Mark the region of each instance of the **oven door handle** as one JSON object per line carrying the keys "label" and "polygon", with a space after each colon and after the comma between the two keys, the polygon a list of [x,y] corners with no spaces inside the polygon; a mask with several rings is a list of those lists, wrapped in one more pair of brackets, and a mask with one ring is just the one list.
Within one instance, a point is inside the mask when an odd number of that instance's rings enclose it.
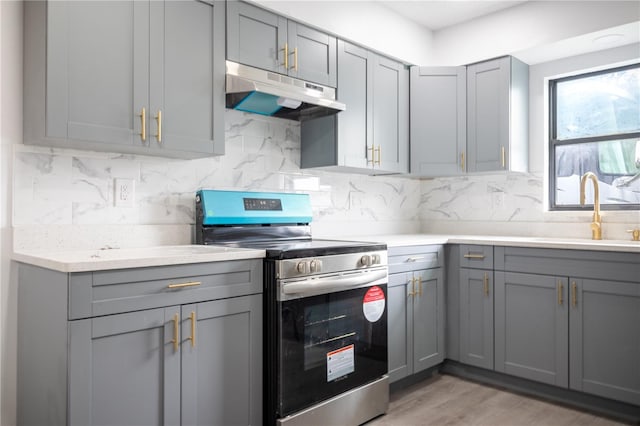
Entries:
{"label": "oven door handle", "polygon": [[282,291],[285,294],[315,293],[319,291],[334,290],[338,290],[351,287],[355,287],[374,282],[387,277],[387,270],[385,269],[344,276],[336,276],[312,279],[302,281],[283,284]]}

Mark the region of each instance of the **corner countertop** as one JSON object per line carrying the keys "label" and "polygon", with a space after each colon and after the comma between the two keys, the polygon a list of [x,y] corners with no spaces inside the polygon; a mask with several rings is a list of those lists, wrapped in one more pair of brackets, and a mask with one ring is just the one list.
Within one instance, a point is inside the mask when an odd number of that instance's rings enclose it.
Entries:
{"label": "corner countertop", "polygon": [[500,236],[466,235],[407,234],[389,234],[385,235],[357,236],[344,238],[350,240],[378,242],[386,243],[388,247],[397,247],[417,245],[456,244],[466,244],[523,247],[564,249],[640,253],[640,242],[628,240],[599,240],[563,238],[535,237]]}
{"label": "corner countertop", "polygon": [[265,250],[246,249],[211,245],[182,245],[180,246],[162,246],[135,248],[112,248],[53,252],[33,251],[13,252],[13,260],[63,272],[82,272],[183,264],[265,258]]}

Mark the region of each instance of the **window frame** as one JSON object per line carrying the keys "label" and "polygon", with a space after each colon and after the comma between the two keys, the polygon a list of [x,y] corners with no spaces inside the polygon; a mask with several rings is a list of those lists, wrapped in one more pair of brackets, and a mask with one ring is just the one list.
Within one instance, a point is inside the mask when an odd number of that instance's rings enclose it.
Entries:
{"label": "window frame", "polygon": [[[590,211],[594,208],[589,205],[564,205],[560,206],[556,205],[556,165],[555,148],[558,146],[603,142],[614,140],[631,139],[640,139],[640,131],[596,136],[584,137],[560,140],[557,139],[557,117],[556,113],[557,97],[557,84],[563,82],[591,77],[593,76],[622,71],[629,69],[640,68],[640,62],[596,71],[581,73],[565,77],[550,79],[548,87],[549,101],[548,109],[549,113],[548,119],[549,141],[548,145],[549,155],[548,181],[549,183],[548,193],[549,211]],[[634,204],[611,204],[601,203],[600,210],[622,210],[626,211],[633,210],[640,210],[640,203]],[[602,175],[611,175],[608,173],[603,173],[599,170],[597,171]],[[597,161],[599,164],[599,157]]]}

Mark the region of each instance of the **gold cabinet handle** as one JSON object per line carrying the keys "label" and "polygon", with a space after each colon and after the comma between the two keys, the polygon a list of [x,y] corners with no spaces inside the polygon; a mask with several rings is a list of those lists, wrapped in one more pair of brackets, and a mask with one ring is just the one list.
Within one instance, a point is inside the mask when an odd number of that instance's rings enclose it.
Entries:
{"label": "gold cabinet handle", "polygon": [[283,65],[285,69],[288,69],[289,65],[288,64],[288,45],[285,41],[284,48],[280,50],[284,51],[284,63]]}
{"label": "gold cabinet handle", "polygon": [[191,327],[191,335],[188,339],[191,341],[191,348],[195,347],[196,343],[196,315],[195,311],[192,311],[190,315]]}
{"label": "gold cabinet handle", "polygon": [[371,147],[367,147],[367,151],[371,151],[371,155],[370,158],[372,159],[367,158],[367,164],[372,163],[370,164],[375,164],[374,153],[374,148],[372,145]]}
{"label": "gold cabinet handle", "polygon": [[558,280],[558,303],[561,307],[563,304],[563,286],[562,281]]}
{"label": "gold cabinet handle", "polygon": [[465,153],[461,151],[460,156],[461,171],[465,171]]}
{"label": "gold cabinet handle", "polygon": [[486,257],[484,255],[480,254],[476,254],[468,253],[470,254],[465,254],[463,257],[467,259],[473,259],[482,260]]}
{"label": "gold cabinet handle", "polygon": [[484,292],[486,296],[489,296],[489,279],[487,271],[486,273],[485,271],[483,280]]}
{"label": "gold cabinet handle", "polygon": [[506,151],[504,146],[501,146],[501,160],[502,168],[506,168]]}
{"label": "gold cabinet handle", "polygon": [[140,135],[143,142],[146,141],[146,109],[143,107],[139,116],[141,120],[141,131]]}
{"label": "gold cabinet handle", "polygon": [[294,57],[294,64],[292,68],[294,71],[298,71],[298,51],[297,47],[295,47],[292,53]]}
{"label": "gold cabinet handle", "polygon": [[188,282],[176,284],[169,284],[167,287],[171,289],[180,288],[197,286],[201,285],[201,282],[197,281],[193,281],[195,282]]}
{"label": "gold cabinet handle", "polygon": [[631,230],[626,230],[627,233],[631,233],[632,235],[632,240],[635,241],[640,241],[640,229],[629,229]]}
{"label": "gold cabinet handle", "polygon": [[[415,279],[413,276],[410,281],[411,283],[411,290],[407,295],[407,297],[411,297],[416,295],[415,288]],[[409,284],[409,281],[406,283]]]}
{"label": "gold cabinet handle", "polygon": [[173,345],[174,352],[177,352],[179,348],[179,315],[176,313],[173,317],[174,326],[173,339],[171,342]]}
{"label": "gold cabinet handle", "polygon": [[158,143],[162,143],[162,111],[158,110],[155,120],[157,121],[157,133],[155,136],[157,139]]}
{"label": "gold cabinet handle", "polygon": [[378,154],[378,158],[376,162],[377,165],[381,165],[381,146],[378,146],[375,150]]}
{"label": "gold cabinet handle", "polygon": [[577,306],[577,284],[574,280],[571,285],[572,299],[571,303],[574,308]]}
{"label": "gold cabinet handle", "polygon": [[422,260],[426,257],[422,256],[417,256],[419,257],[410,257],[406,259],[406,262],[415,262],[421,260]]}

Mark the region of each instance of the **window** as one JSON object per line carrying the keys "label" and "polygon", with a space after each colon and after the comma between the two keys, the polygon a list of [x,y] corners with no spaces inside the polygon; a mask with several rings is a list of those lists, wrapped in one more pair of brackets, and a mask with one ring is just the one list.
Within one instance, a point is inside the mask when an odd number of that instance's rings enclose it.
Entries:
{"label": "window", "polygon": [[[550,180],[550,206],[552,210],[563,210],[592,209],[588,206],[582,207],[579,203],[580,177],[589,170],[597,176],[599,183],[601,205],[603,209],[640,209],[640,63],[628,66],[558,79],[550,81]],[[592,203],[592,199],[588,194],[586,203]]]}

